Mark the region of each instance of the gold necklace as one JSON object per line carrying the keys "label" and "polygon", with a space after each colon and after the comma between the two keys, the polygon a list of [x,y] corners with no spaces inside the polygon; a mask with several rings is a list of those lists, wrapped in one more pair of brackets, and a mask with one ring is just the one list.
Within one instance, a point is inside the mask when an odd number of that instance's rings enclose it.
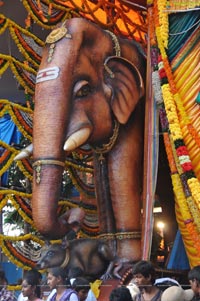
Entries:
{"label": "gold necklace", "polygon": [[114,121],[115,123],[113,131],[113,135],[110,138],[108,143],[106,144],[104,144],[100,147],[92,147],[93,151],[97,154],[99,154],[99,159],[100,161],[104,160],[104,158],[103,154],[108,153],[113,147],[117,139],[119,132],[119,122],[116,120]]}

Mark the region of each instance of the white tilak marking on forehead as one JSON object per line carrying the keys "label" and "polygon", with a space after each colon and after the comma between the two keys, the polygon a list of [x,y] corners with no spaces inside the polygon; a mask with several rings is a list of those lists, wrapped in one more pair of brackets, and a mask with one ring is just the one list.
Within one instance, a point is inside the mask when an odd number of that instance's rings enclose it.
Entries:
{"label": "white tilak marking on forehead", "polygon": [[58,77],[60,69],[59,71],[59,69],[56,65],[55,67],[51,67],[43,69],[40,70],[37,75],[36,80],[36,84],[40,82],[46,81],[50,80],[55,79]]}

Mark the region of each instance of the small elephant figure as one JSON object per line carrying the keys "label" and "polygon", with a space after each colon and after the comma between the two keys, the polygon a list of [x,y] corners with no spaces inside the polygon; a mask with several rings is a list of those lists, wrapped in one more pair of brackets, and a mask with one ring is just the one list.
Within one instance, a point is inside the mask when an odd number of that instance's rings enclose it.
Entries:
{"label": "small elephant figure", "polygon": [[104,280],[114,277],[120,279],[121,277],[118,272],[122,267],[122,260],[114,257],[112,251],[106,242],[100,240],[92,239],[76,239],[72,240],[63,240],[62,244],[51,244],[44,247],[41,254],[41,257],[37,263],[36,266],[37,269],[47,269],[53,267],[60,266],[66,268],[68,277],[73,278],[80,276],[86,277],[92,281],[100,278]]}
{"label": "small elephant figure", "polygon": [[61,217],[57,217],[57,209],[66,154],[86,144],[90,144],[94,152],[94,171],[100,233],[100,238],[108,240],[112,246],[115,255],[133,260],[141,260],[141,206],[143,143],[143,133],[144,109],[143,105],[145,70],[146,63],[142,50],[136,42],[119,38],[113,33],[97,26],[90,21],[80,18],[73,18],[66,21],[51,32],[47,38],[36,82],[34,118],[33,123],[33,146],[34,172],[32,202],[33,219],[36,227],[40,233],[50,239],[56,239],[64,237],[70,226],[80,219],[83,213],[73,210]]}

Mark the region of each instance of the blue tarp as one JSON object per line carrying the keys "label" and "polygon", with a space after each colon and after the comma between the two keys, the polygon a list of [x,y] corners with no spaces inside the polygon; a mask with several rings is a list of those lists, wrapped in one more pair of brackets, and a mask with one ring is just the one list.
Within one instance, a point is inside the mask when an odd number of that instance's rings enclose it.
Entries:
{"label": "blue tarp", "polygon": [[22,269],[17,267],[13,263],[9,262],[3,262],[2,261],[1,266],[5,272],[6,276],[7,279],[9,284],[17,284],[18,282],[22,277]]}
{"label": "blue tarp", "polygon": [[[16,125],[13,122],[9,114],[5,114],[1,119],[0,117],[0,140],[11,146],[12,142],[17,144],[20,142],[21,134],[18,129]],[[18,279],[22,277],[22,270],[18,268],[13,264],[9,262],[2,262],[1,265],[6,274],[7,280],[8,278],[8,283],[16,283]],[[1,182],[3,186],[7,185],[8,176],[8,172],[5,172],[1,178]],[[0,147],[0,154],[4,151],[4,150],[5,149]]]}
{"label": "blue tarp", "polygon": [[[16,125],[13,122],[9,114],[5,114],[1,119],[0,117],[0,140],[4,142],[9,145],[10,145],[13,143],[19,144],[21,136],[21,134],[18,129]],[[6,186],[8,178],[8,172],[4,173],[1,179],[2,185],[5,186]],[[0,149],[0,155],[1,153],[1,152],[5,149]]]}
{"label": "blue tarp", "polygon": [[171,252],[169,260],[167,267],[167,269],[188,270],[190,269],[190,267],[188,259],[183,242],[181,235],[179,230],[178,229]]}

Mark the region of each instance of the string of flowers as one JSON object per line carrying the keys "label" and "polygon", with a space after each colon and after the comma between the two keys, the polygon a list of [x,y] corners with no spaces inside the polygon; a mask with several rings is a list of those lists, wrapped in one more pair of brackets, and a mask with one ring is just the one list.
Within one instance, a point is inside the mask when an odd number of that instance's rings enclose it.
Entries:
{"label": "string of flowers", "polygon": [[40,239],[36,236],[30,233],[27,234],[18,236],[9,236],[0,234],[0,240],[3,241],[11,241],[15,242],[20,241],[27,241],[31,240],[42,246],[44,245],[44,241]]}
{"label": "string of flowers", "polygon": [[8,61],[4,59],[0,58],[0,76],[2,76],[9,66],[9,61]]}
{"label": "string of flowers", "polygon": [[[11,202],[13,206],[17,211],[22,218],[24,220],[33,227],[34,227],[34,222],[33,224],[32,215],[30,218],[27,214],[28,209],[26,207],[26,210],[24,205],[24,207],[20,206],[23,204],[20,204],[15,200],[13,196],[9,194],[10,195],[6,195],[5,199],[7,200],[6,204],[9,200]],[[4,202],[3,202],[4,204],[6,203]]]}
{"label": "string of flowers", "polygon": [[[33,112],[31,109],[22,107],[22,106],[13,103],[9,103],[8,100],[2,99],[0,99],[0,104],[4,105],[2,110],[1,108],[0,117],[4,115],[5,113],[9,113],[12,119],[12,120],[18,128],[19,130],[23,135],[25,137],[31,141],[32,141],[32,135],[32,130],[28,125],[21,115],[20,111],[21,112],[24,112],[30,114],[31,117]],[[10,151],[15,152],[15,156],[17,153],[17,151],[13,149]],[[9,146],[7,145],[6,144],[5,148],[9,149]]]}
{"label": "string of flowers", "polygon": [[[66,2],[62,1],[53,1],[49,0],[45,1],[40,0],[37,5],[31,0],[22,0],[24,6],[30,14],[33,19],[41,26],[46,29],[52,29],[56,24],[72,17],[83,17],[93,21],[100,26],[108,28],[112,28],[117,34],[122,35],[127,37],[139,39],[142,43],[146,45],[145,37],[144,37],[147,30],[144,13],[143,11],[134,11],[136,18],[134,18],[132,14],[130,14],[134,12],[129,7],[119,2],[118,5],[108,0],[102,0],[95,3],[90,2],[92,1],[84,1],[86,0],[80,2],[71,0]],[[47,19],[48,23],[43,21],[42,16]],[[120,20],[121,27],[119,27],[117,20]],[[113,16],[112,11],[116,11]],[[40,4],[42,5],[42,9],[40,9]],[[52,13],[52,9],[54,9],[54,13]],[[51,10],[51,16],[49,12],[50,12]]]}
{"label": "string of flowers", "polygon": [[[155,1],[154,9],[156,29],[156,34],[159,48],[161,55],[158,62],[162,93],[164,101],[167,118],[169,123],[169,127],[174,148],[176,152],[177,159],[176,166],[177,163],[181,166],[178,168],[180,173],[185,175],[193,200],[195,199],[195,193],[200,196],[200,191],[197,184],[198,180],[196,179],[193,171],[192,166],[186,146],[184,144],[178,116],[176,106],[178,101],[178,108],[181,108],[180,98],[177,92],[172,73],[167,57],[163,40],[161,36],[161,32],[158,15],[158,11],[157,2]],[[198,256],[200,255],[200,245],[197,239],[199,235],[189,210],[188,205],[191,205],[191,198],[189,203],[187,202],[184,191],[183,191],[181,179],[179,174],[177,173],[171,175],[173,184],[174,191],[180,210],[186,226],[191,237],[194,243]],[[191,186],[190,179],[194,180],[195,190],[194,188],[192,192]],[[197,221],[198,226],[200,221]],[[198,216],[196,214],[195,218]],[[183,118],[183,112],[182,115]],[[174,162],[173,165],[174,168]]]}
{"label": "string of flowers", "polygon": [[[13,66],[13,64],[19,65],[20,67],[28,72],[34,74],[32,75],[36,75],[37,71],[36,73],[36,70],[31,67],[30,67],[23,63],[13,57],[9,55],[0,54],[0,58],[8,61],[11,67]],[[19,73],[13,71],[15,75]]]}
{"label": "string of flowers", "polygon": [[35,266],[35,262],[34,262],[28,258],[27,258],[18,252],[12,244],[12,243],[16,242],[25,241],[29,241],[31,240],[42,246],[44,245],[44,241],[40,239],[34,235],[30,233],[22,236],[8,236],[0,234],[0,240],[3,253],[7,256],[12,263],[16,264],[16,266],[20,267],[27,270],[32,268]]}
{"label": "string of flowers", "polygon": [[[45,14],[47,17],[44,16],[44,11],[42,12],[41,8],[40,10],[40,5],[36,7],[32,0],[22,0],[22,2],[25,8],[29,13],[33,20],[42,27],[46,29],[53,29],[56,24],[63,21],[69,17],[69,13],[72,9],[69,8],[64,11],[55,11],[53,17],[51,14],[51,18],[49,18],[50,16],[48,14],[49,9],[46,4],[45,13]],[[44,5],[43,3],[43,7],[44,9]],[[53,2],[52,5],[53,7]]]}
{"label": "string of flowers", "polygon": [[14,194],[13,199],[18,205],[19,203],[20,208],[23,209],[23,210],[26,214],[27,215],[31,218],[32,218],[32,213],[31,209],[30,204],[31,203],[29,199],[22,198],[21,196],[15,195]]}
{"label": "string of flowers", "polygon": [[[38,52],[39,48],[41,51],[43,46],[44,48],[44,41],[43,41],[28,30],[20,26],[10,19],[5,17],[4,15],[0,14],[0,20],[6,20],[6,22],[4,22],[4,26],[0,29],[0,36],[4,32],[6,28],[8,28],[10,32],[12,38],[19,50],[24,56],[27,60],[31,62],[36,68],[37,69],[41,60],[41,57]],[[36,52],[34,48],[38,50]]]}
{"label": "string of flowers", "polygon": [[[200,209],[200,201],[197,196],[200,195],[200,184],[194,174],[191,161],[186,147],[184,143],[181,129],[178,116],[176,109],[177,101],[180,102],[180,98],[177,93],[173,95],[173,90],[175,90],[175,85],[173,80],[173,76],[169,68],[169,64],[167,60],[166,53],[163,61],[161,54],[160,59],[161,65],[160,71],[160,75],[162,79],[166,75],[169,81],[169,84],[163,84],[161,88],[165,104],[165,107],[169,124],[169,126],[172,137],[181,167],[186,176],[188,185],[191,191],[191,193],[197,204]],[[161,43],[161,39],[159,42],[159,31],[157,27],[158,45]],[[163,63],[164,69],[162,66]],[[179,107],[181,106],[179,103]]]}
{"label": "string of flowers", "polygon": [[65,162],[65,163],[69,168],[69,166],[75,168],[77,170],[84,172],[93,174],[94,170],[92,166],[90,167],[85,167],[83,166],[79,163],[74,163],[70,161],[67,159]]}
{"label": "string of flowers", "polygon": [[33,171],[32,167],[29,163],[27,159],[22,159],[24,160],[19,160],[17,161],[17,165],[19,168],[21,172],[22,170],[23,175],[31,181],[32,181],[33,177]]}
{"label": "string of flowers", "polygon": [[0,169],[1,171],[1,167],[5,165],[9,160],[9,159],[12,155],[12,152],[10,150],[6,149],[5,150],[0,158]]}
{"label": "string of flowers", "polygon": [[[171,141],[167,147],[166,146],[167,152],[167,154],[170,148],[173,157],[173,161],[175,161],[175,165],[177,168],[174,174],[179,174],[179,180],[183,188],[184,196],[184,201],[181,201],[182,207],[181,205],[181,210],[183,210],[182,215],[184,217],[184,215],[187,211],[188,216],[189,215],[191,216],[187,218],[183,218],[183,219],[187,220],[191,220],[194,221],[195,225],[198,229],[198,232],[200,232],[200,217],[198,213],[198,209],[191,196],[190,191],[189,189],[180,165],[176,152],[175,148],[173,147],[173,143],[171,138]],[[170,163],[170,169],[171,167],[171,159],[170,161],[168,156],[168,159]],[[191,217],[192,214],[193,220]],[[188,206],[185,205],[187,204]]]}
{"label": "string of flowers", "polygon": [[27,133],[31,136],[32,136],[33,129],[32,128],[32,118],[33,120],[32,114],[24,114],[24,111],[19,110],[14,107],[11,107],[10,114],[12,117],[14,114],[15,118],[17,127],[19,125],[23,126],[23,127]]}
{"label": "string of flowers", "polygon": [[[41,56],[32,48],[30,44],[28,44],[26,40],[31,38],[33,37],[28,36],[25,38],[22,36],[20,30],[22,30],[21,28],[19,31],[19,28],[13,26],[9,26],[10,32],[13,39],[18,48],[22,54],[23,54],[27,61],[31,62],[36,69],[37,70],[39,66],[41,60]],[[38,49],[40,46],[41,50],[43,46],[44,48],[44,43],[42,40],[39,45],[38,43],[36,46]],[[21,31],[23,32],[25,30]]]}
{"label": "string of flowers", "polygon": [[25,257],[21,254],[18,253],[20,252],[17,252],[10,242],[5,240],[1,240],[1,245],[3,252],[10,261],[17,266],[23,269],[29,270],[35,266],[35,263],[29,259]]}
{"label": "string of flowers", "polygon": [[[2,148],[5,148],[5,150],[1,158],[0,159],[0,176],[6,172],[10,167],[13,162],[13,160],[17,153],[17,151],[13,148],[8,145],[2,141],[0,141],[0,145],[4,147]],[[25,169],[23,166],[22,161],[18,161],[17,164],[24,175],[31,180],[32,180],[32,174],[30,174],[30,172],[26,170]],[[25,161],[24,159],[23,162]]]}
{"label": "string of flowers", "polygon": [[19,118],[19,117],[20,116],[15,114],[17,111],[15,109],[15,113],[14,112],[11,107],[10,112],[9,112],[13,122],[15,123],[19,130],[22,134],[25,137],[30,141],[32,141],[32,135],[27,132],[27,129],[29,129],[26,124],[23,118]]}
{"label": "string of flowers", "polygon": [[[59,200],[58,205],[60,206],[64,206],[64,205],[69,207],[70,208],[75,208],[79,205],[77,204],[72,204],[74,203],[70,200]],[[91,213],[95,214],[97,213],[97,209],[95,208],[93,207],[95,206],[87,206],[87,207],[82,204],[83,208],[84,206],[84,211],[87,213],[91,214]]]}
{"label": "string of flowers", "polygon": [[2,141],[0,139],[0,146],[4,148],[4,149],[8,149],[10,151],[11,155],[10,154],[9,159],[6,160],[6,164],[5,162],[4,160],[4,164],[3,166],[0,170],[0,176],[7,171],[13,162],[13,160],[16,155],[16,150],[12,147],[8,145]]}
{"label": "string of flowers", "polygon": [[87,185],[82,182],[80,178],[71,167],[68,167],[68,171],[70,175],[70,177],[74,186],[78,189],[77,190],[84,194],[85,196],[89,198],[93,198],[94,196],[94,187],[90,186]]}
{"label": "string of flowers", "polygon": [[10,196],[14,195],[21,196],[21,197],[30,199],[31,198],[31,194],[27,193],[14,190],[10,189],[3,189],[5,190],[1,190],[1,195],[4,195],[9,198],[9,195],[12,195]]}
{"label": "string of flowers", "polygon": [[21,291],[22,286],[20,285],[7,285],[7,290],[12,291]]}
{"label": "string of flowers", "polygon": [[166,8],[169,12],[172,11],[172,12],[175,11],[173,12],[182,11],[188,11],[189,9],[193,9],[199,7],[200,5],[200,1],[198,0],[188,0],[180,1],[168,0],[168,6]]}
{"label": "string of flowers", "polygon": [[[25,70],[28,68],[30,68],[27,64],[26,62],[20,63],[17,61],[12,61],[12,62],[10,65],[11,70],[16,77],[18,81],[23,88],[27,90],[27,92],[31,94],[32,95],[34,95],[35,85],[36,70],[32,69],[34,68],[29,69],[33,71],[32,73],[27,73]],[[23,67],[26,66],[26,69]]]}
{"label": "string of flowers", "polygon": [[169,0],[159,0],[157,3],[158,10],[159,26],[163,43],[164,47],[167,48],[168,46],[169,29],[168,16],[168,12],[167,14],[166,9],[168,1]]}
{"label": "string of flowers", "polygon": [[8,20],[4,15],[0,14],[0,35],[3,34],[7,27],[9,21]]}
{"label": "string of flowers", "polygon": [[[156,40],[155,36],[154,19],[153,21],[154,16],[151,7],[148,9],[149,13],[149,22],[151,25],[150,35],[151,55],[151,61],[153,70],[152,75],[152,82],[155,100],[158,106],[161,124],[163,135],[164,142],[168,160],[171,173],[173,175],[178,173],[179,167],[177,164],[177,160],[174,159],[174,151],[171,146],[173,145],[169,135],[169,125],[166,114],[165,109],[163,102],[161,87],[161,83],[160,77],[158,71],[158,52]],[[194,239],[193,235],[192,237],[188,235],[189,234],[184,232],[181,226],[183,217],[185,213],[184,209],[188,215],[184,218],[191,217],[191,216],[187,207],[185,206],[180,210],[180,207],[176,206],[176,217],[180,211],[181,214],[181,221],[177,218],[181,232],[184,237],[184,243],[187,248],[187,252],[190,258],[190,262],[192,263],[193,254],[197,252],[195,248],[194,250],[192,238]],[[159,67],[163,69],[163,64],[159,63]],[[174,184],[175,180],[172,180],[173,184],[174,189],[176,185]],[[162,82],[164,82],[165,77],[163,77]],[[176,192],[175,193],[176,196]]]}
{"label": "string of flowers", "polygon": [[[23,209],[27,215],[31,216],[31,212],[28,205],[26,200],[30,199],[31,198],[31,194],[25,194],[29,197],[26,197],[26,198],[21,195],[18,194],[20,193],[14,194],[13,192],[15,191],[11,190],[4,190],[1,193],[1,198],[0,211],[6,205],[8,201],[11,201],[18,204],[19,205],[23,207]],[[25,202],[23,201],[24,199],[25,201]],[[4,192],[6,191],[6,193]]]}
{"label": "string of flowers", "polygon": [[21,111],[25,111],[24,112],[29,114],[33,114],[33,110],[29,108],[25,107],[22,106],[16,103],[11,102],[6,99],[0,99],[0,104],[3,105],[4,109],[0,111],[0,116],[2,117],[5,113],[6,112],[8,111],[9,112],[13,107]]}

